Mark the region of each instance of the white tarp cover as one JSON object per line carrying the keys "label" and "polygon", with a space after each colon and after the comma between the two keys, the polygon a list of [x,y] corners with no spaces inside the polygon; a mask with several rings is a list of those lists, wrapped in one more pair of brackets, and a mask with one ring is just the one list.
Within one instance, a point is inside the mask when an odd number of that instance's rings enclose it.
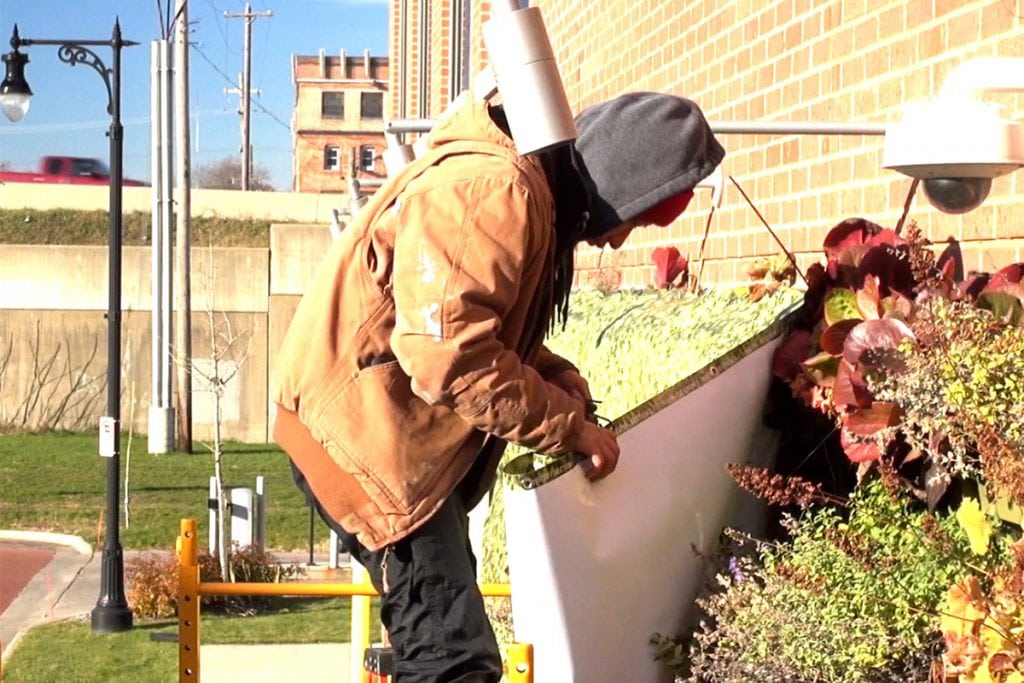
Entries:
{"label": "white tarp cover", "polygon": [[667,668],[654,660],[649,640],[654,633],[677,635],[694,615],[693,601],[705,576],[705,561],[695,554],[690,544],[704,552],[713,551],[724,525],[748,526],[761,515],[757,500],[740,490],[724,468],[727,462],[767,463],[774,448],[774,434],[761,425],[776,338],[750,353],[717,376],[675,400],[620,435],[621,457],[617,471],[602,482],[589,483],[578,468],[532,491],[505,489],[507,538],[515,640],[534,646],[534,680],[538,683],[641,683],[672,680]]}

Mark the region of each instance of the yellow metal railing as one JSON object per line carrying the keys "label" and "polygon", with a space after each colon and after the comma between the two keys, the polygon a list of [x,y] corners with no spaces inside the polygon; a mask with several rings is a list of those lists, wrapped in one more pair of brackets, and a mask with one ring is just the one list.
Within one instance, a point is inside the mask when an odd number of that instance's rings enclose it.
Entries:
{"label": "yellow metal railing", "polygon": [[[179,679],[180,683],[192,683],[200,680],[200,604],[202,596],[265,596],[366,597],[379,595],[370,583],[291,582],[287,583],[248,583],[202,582],[199,574],[197,535],[198,524],[194,517],[181,520],[176,546],[178,569]],[[507,683],[533,683],[532,646],[524,643],[513,643],[503,647]],[[486,597],[509,597],[511,593],[509,584],[481,584],[481,593]],[[352,656],[362,660],[362,654],[368,646],[368,628],[363,628],[364,642],[352,644]],[[352,609],[352,619],[369,623],[369,601],[363,601],[362,610]]]}

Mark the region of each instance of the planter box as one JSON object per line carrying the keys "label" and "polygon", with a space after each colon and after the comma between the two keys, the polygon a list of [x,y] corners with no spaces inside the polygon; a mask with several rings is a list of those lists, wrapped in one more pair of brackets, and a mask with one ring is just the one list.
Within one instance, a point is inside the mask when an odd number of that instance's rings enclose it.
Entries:
{"label": "planter box", "polygon": [[763,515],[759,502],[739,489],[724,468],[730,461],[766,465],[774,452],[775,434],[761,425],[769,382],[772,352],[780,340],[783,326],[778,322],[718,360],[615,421],[622,453],[616,473],[592,485],[577,468],[535,490],[506,489],[505,494],[507,541],[512,588],[512,609],[516,641],[534,644],[534,679],[537,683],[576,681],[627,681],[637,683],[673,680],[669,672],[653,658],[648,640],[655,633],[679,634],[695,616],[694,598],[706,573],[706,562],[694,551],[713,552],[724,525],[755,529]]}

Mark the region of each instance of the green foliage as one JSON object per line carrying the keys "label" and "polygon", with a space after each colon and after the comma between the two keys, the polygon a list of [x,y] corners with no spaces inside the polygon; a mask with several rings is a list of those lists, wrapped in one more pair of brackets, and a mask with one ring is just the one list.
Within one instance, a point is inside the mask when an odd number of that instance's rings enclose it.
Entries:
{"label": "green foliage", "polygon": [[590,384],[592,396],[601,401],[598,412],[609,419],[614,419],[681,381],[767,328],[791,305],[799,301],[799,294],[791,289],[780,290],[756,302],[748,300],[746,287],[738,290],[712,290],[697,296],[680,290],[626,290],[605,294],[589,288],[573,292],[567,327],[555,331],[546,342],[547,347],[576,364]]}
{"label": "green foliage", "polygon": [[966,539],[952,515],[935,515],[922,511],[875,480],[858,487],[844,512],[828,506],[787,521],[792,540],[781,544],[757,543],[753,555],[742,555],[716,576],[717,590],[698,601],[706,617],[691,643],[688,663],[681,660],[670,639],[656,638],[662,656],[671,657],[677,673],[693,681],[799,680],[838,683],[897,681],[927,681],[932,651],[939,634],[937,610],[950,583],[958,576],[971,556]]}
{"label": "green foliage", "polygon": [[[1024,453],[1024,428],[1020,419],[1024,410],[1024,328],[999,324],[989,312],[965,302],[938,298],[919,308],[913,327],[920,343],[902,345],[899,351],[902,362],[898,371],[875,377],[870,385],[878,400],[891,401],[902,407],[904,414],[902,427],[910,443],[923,452],[928,452],[952,474],[974,476],[981,467],[1020,502],[1024,502],[1024,484],[1013,485],[1017,470],[1001,474],[1007,463],[1000,462],[999,452],[985,453],[984,446],[990,437],[998,439],[1006,452],[1015,451],[1018,462]],[[935,435],[943,437],[942,448],[935,448]],[[978,462],[979,448],[981,457],[990,456],[987,462]]]}
{"label": "green foliage", "polygon": [[[108,212],[100,210],[90,211],[67,209],[36,210],[27,209],[0,209],[0,244],[107,245],[109,238],[109,225]],[[269,247],[270,220],[229,218],[214,216],[193,216],[191,224],[193,246],[201,247],[208,246],[225,247]],[[128,212],[123,215],[123,245],[128,246],[146,246],[150,244],[151,230],[151,215],[145,212]]]}

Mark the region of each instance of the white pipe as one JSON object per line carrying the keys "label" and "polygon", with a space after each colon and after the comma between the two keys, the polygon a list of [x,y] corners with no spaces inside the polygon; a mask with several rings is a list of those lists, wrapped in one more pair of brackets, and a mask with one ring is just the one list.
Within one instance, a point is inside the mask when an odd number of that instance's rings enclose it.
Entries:
{"label": "white pipe", "polygon": [[161,247],[163,263],[161,292],[162,296],[162,326],[163,345],[160,349],[161,357],[162,387],[161,404],[169,413],[169,444],[173,445],[173,424],[172,379],[175,365],[172,355],[173,285],[173,231],[171,227],[174,223],[173,195],[174,157],[173,153],[174,135],[173,80],[174,76],[173,55],[173,45],[170,40],[161,41],[163,52],[161,87],[163,107],[163,120],[161,131],[164,153],[162,161],[163,169],[161,175],[163,203],[163,230]]}
{"label": "white pipe", "polygon": [[[161,271],[163,263],[160,257],[163,230],[161,205],[162,201],[161,165],[162,149],[160,105],[161,89],[161,67],[162,59],[160,41],[151,41],[151,86],[150,90],[151,154],[151,345],[151,377],[150,400],[151,406],[162,406],[162,374],[160,370],[162,342],[161,312],[162,300],[161,292],[162,280]],[[151,423],[150,432],[154,428]]]}
{"label": "white pipe", "polygon": [[956,66],[947,76],[938,94],[941,97],[957,97],[972,98],[986,92],[1015,92],[1024,91],[1024,58],[981,57],[969,59]]}
{"label": "white pipe", "polygon": [[518,0],[497,0],[491,4],[492,12],[492,16],[495,16],[506,13],[511,13],[521,9]]}
{"label": "white pipe", "polygon": [[172,285],[171,248],[173,216],[171,178],[172,174],[171,153],[173,122],[171,115],[171,60],[170,43],[165,40],[151,42],[151,221],[152,225],[151,242],[152,263],[151,268],[151,373],[150,404],[148,414],[148,449],[150,453],[165,453],[174,449],[174,410],[171,404],[171,374],[174,368],[171,353]]}
{"label": "white pipe", "polygon": [[[803,134],[826,135],[884,135],[886,124],[859,123],[805,122],[760,121],[709,122],[712,131],[717,134]],[[437,123],[438,119],[393,119],[385,122],[385,132],[395,133],[416,132],[429,132]]]}
{"label": "white pipe", "polygon": [[885,135],[886,124],[854,123],[756,121],[735,121],[733,122],[709,122],[710,129],[716,134],[776,134],[783,135],[790,134],[813,135]]}

